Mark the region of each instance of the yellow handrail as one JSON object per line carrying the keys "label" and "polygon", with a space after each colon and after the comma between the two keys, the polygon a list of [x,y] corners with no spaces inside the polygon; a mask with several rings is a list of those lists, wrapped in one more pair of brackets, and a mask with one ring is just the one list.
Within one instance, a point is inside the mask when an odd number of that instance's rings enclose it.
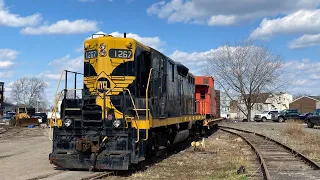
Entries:
{"label": "yellow handrail", "polygon": [[146,120],[150,119],[149,118],[148,109],[148,99],[149,85],[150,81],[153,68],[151,68],[149,74],[147,85],[146,90]]}
{"label": "yellow handrail", "polygon": [[51,123],[52,121],[53,123],[52,118],[54,112],[56,112],[56,107],[58,102],[60,98],[61,93],[60,92],[59,97],[57,100],[57,95],[61,80],[62,80],[63,75],[65,71],[64,69],[61,74],[59,79],[57,89],[56,87],[55,98],[55,104],[53,109],[53,113],[52,112],[51,117],[49,123],[49,127],[50,129],[49,134],[49,138],[52,142],[52,137],[50,136],[53,136],[52,132],[53,134],[52,129]]}
{"label": "yellow handrail", "polygon": [[139,132],[140,130],[138,126],[137,129],[137,140],[134,142],[138,143],[140,139],[140,138],[139,135],[140,137]]}
{"label": "yellow handrail", "polygon": [[[52,133],[52,126],[53,122],[54,122],[54,126],[56,126],[56,120],[57,106],[62,94],[63,94],[64,90],[61,90],[58,96],[55,96],[56,100],[55,98],[55,103],[51,116],[49,120],[49,138],[52,142],[53,131]],[[66,89],[69,90],[73,91],[76,90],[83,90],[81,89]],[[59,83],[60,85],[60,80]],[[52,124],[51,123],[52,121]]]}
{"label": "yellow handrail", "polygon": [[131,101],[133,105],[134,109],[136,113],[136,115],[139,121],[139,116],[134,102],[131,94],[130,90],[126,88],[123,89],[127,91],[128,91]]}
{"label": "yellow handrail", "polygon": [[[153,68],[151,68],[149,74],[147,85],[146,90],[146,121],[149,120],[149,125],[152,125],[152,123],[149,119],[149,113],[148,102],[148,98],[149,86],[152,72]],[[142,140],[144,140],[144,141],[148,140],[148,129],[146,129],[146,138]]]}

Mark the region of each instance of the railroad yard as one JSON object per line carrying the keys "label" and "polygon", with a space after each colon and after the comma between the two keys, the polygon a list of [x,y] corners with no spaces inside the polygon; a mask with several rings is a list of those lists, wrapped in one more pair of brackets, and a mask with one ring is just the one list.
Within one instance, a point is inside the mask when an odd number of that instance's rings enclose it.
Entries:
{"label": "railroad yard", "polygon": [[[56,168],[49,163],[48,156],[52,148],[51,143],[48,138],[49,129],[44,127],[38,128],[12,128],[2,125],[0,128],[0,161],[1,166],[0,173],[3,179],[115,179],[226,179],[264,179],[263,172],[263,168],[260,164],[254,151],[243,139],[236,135],[222,130],[218,130],[208,137],[204,139],[204,147],[199,150],[194,150],[194,147],[190,147],[190,141],[183,144],[179,149],[173,150],[145,164],[137,170],[126,172],[95,172],[67,170]],[[313,170],[312,166],[304,162],[298,157],[293,155],[288,151],[265,139],[259,140],[254,135],[226,128],[227,127],[232,127],[259,133],[284,144],[303,154],[317,164],[320,164],[319,143],[320,131],[316,128],[313,129],[307,128],[305,124],[289,122],[283,123],[273,123],[235,122],[230,121],[219,124],[227,130],[241,134],[248,139],[259,149],[269,171],[270,179],[320,179],[320,171]]]}

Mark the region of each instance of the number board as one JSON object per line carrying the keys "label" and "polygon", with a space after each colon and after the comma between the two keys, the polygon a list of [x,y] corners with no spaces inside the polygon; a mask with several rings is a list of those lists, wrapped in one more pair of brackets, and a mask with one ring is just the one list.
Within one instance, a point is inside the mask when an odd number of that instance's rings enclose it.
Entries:
{"label": "number board", "polygon": [[119,58],[128,59],[132,58],[132,52],[131,50],[119,49],[110,49],[109,52],[109,57],[112,58]]}
{"label": "number board", "polygon": [[90,51],[86,51],[85,54],[85,59],[89,59],[96,58],[98,57],[98,53],[97,50],[88,50]]}

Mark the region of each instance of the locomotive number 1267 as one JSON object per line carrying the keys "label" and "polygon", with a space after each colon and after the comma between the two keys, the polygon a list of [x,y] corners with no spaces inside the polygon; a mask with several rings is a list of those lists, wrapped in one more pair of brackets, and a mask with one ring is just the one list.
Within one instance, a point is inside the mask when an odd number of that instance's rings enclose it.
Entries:
{"label": "locomotive number 1267", "polygon": [[132,58],[132,52],[131,50],[119,49],[110,49],[109,52],[109,56],[112,58],[121,58],[128,59]]}

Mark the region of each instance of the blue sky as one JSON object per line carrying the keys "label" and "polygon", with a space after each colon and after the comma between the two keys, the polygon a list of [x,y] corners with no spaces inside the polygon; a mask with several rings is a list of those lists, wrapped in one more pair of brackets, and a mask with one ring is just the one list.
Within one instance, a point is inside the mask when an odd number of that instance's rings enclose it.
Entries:
{"label": "blue sky", "polygon": [[43,78],[48,84],[47,97],[50,102],[53,98],[53,94],[59,75],[63,69],[81,71],[83,63],[81,50],[83,41],[92,34],[98,32],[110,33],[116,36],[121,36],[123,32],[127,32],[131,36],[148,45],[159,49],[170,57],[187,65],[194,73],[198,72],[200,62],[204,60],[203,54],[211,52],[223,45],[227,41],[232,42],[250,37],[254,39],[266,41],[270,47],[283,55],[286,61],[285,67],[289,76],[288,81],[292,82],[287,91],[291,93],[309,93],[315,95],[320,95],[320,4],[320,0],[284,0],[280,2],[276,0],[262,0],[253,2],[252,0],[197,0],[168,0],[164,1],[146,0],[57,0],[53,1],[47,0],[0,0],[0,30],[1,34],[0,55],[0,80],[6,83],[6,96],[10,95],[10,85],[15,80],[24,76],[35,76]]}

